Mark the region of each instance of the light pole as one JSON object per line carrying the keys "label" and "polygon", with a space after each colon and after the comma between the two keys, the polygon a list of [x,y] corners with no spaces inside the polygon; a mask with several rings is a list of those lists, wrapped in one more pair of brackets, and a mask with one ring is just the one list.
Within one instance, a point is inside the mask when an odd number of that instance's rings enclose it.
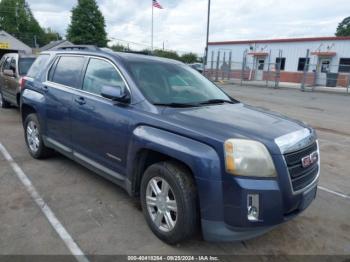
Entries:
{"label": "light pole", "polygon": [[207,12],[208,10],[207,17],[207,25],[206,40],[205,53],[203,61],[203,74],[205,71],[205,67],[207,63],[208,51],[209,34],[210,22],[210,12],[211,4],[211,0],[208,0],[208,8]]}

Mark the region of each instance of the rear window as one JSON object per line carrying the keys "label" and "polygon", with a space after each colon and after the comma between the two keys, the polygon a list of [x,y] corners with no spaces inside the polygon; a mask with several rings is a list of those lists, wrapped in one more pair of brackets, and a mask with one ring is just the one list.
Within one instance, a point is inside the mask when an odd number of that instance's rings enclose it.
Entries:
{"label": "rear window", "polygon": [[35,61],[30,68],[27,74],[28,77],[35,78],[42,69],[47,63],[50,57],[50,55],[48,54],[41,54]]}
{"label": "rear window", "polygon": [[84,65],[85,59],[84,57],[66,56],[62,56],[59,60],[55,69],[53,73],[52,78],[50,81],[60,84],[68,86],[77,88],[79,84],[80,76],[82,69]]}
{"label": "rear window", "polygon": [[21,58],[19,61],[19,74],[21,75],[25,75],[27,74],[29,69],[35,60],[35,58]]}

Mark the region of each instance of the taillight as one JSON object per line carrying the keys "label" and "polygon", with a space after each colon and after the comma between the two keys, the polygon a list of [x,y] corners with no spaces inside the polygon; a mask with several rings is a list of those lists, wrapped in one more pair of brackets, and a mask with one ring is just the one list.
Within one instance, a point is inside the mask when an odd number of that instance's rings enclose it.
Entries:
{"label": "taillight", "polygon": [[26,81],[24,77],[21,77],[19,80],[20,89],[22,90],[24,88],[25,84]]}

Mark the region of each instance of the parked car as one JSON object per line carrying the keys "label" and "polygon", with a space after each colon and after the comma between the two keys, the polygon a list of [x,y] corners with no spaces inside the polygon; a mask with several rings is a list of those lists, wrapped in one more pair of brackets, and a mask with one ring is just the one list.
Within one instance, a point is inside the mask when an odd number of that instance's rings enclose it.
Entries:
{"label": "parked car", "polygon": [[3,56],[0,62],[0,107],[5,108],[9,107],[11,104],[15,106],[19,106],[20,96],[20,83],[21,79],[28,71],[35,59],[35,56],[30,55],[26,55],[15,53],[8,53]]}
{"label": "parked car", "polygon": [[203,64],[199,63],[192,63],[194,64],[189,64],[189,66],[196,70],[200,73],[202,74],[203,72]]}
{"label": "parked car", "polygon": [[206,241],[228,241],[248,239],[262,234],[279,224],[289,220],[305,210],[315,198],[320,170],[319,147],[315,131],[301,122],[247,105],[232,98],[202,75],[179,62],[166,59],[134,54],[86,50],[62,50],[43,52],[33,65],[22,83],[21,110],[26,142],[30,155],[37,159],[48,157],[53,149],[59,152],[121,186],[132,196],[140,198],[145,219],[153,233],[167,243],[174,244],[191,237],[200,227]]}

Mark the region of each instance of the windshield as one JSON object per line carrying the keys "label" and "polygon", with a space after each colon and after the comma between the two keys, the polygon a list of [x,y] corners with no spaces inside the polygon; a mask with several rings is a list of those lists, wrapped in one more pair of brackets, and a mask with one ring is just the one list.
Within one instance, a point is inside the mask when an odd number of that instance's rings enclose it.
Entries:
{"label": "windshield", "polygon": [[19,61],[19,74],[22,75],[26,75],[29,69],[33,63],[35,59],[36,58],[21,58]]}
{"label": "windshield", "polygon": [[150,61],[144,62],[131,62],[130,66],[131,70],[140,90],[151,103],[156,104],[193,104],[191,105],[204,103],[210,101],[214,101],[232,102],[230,98],[227,95],[211,82],[195,70],[185,65]]}

